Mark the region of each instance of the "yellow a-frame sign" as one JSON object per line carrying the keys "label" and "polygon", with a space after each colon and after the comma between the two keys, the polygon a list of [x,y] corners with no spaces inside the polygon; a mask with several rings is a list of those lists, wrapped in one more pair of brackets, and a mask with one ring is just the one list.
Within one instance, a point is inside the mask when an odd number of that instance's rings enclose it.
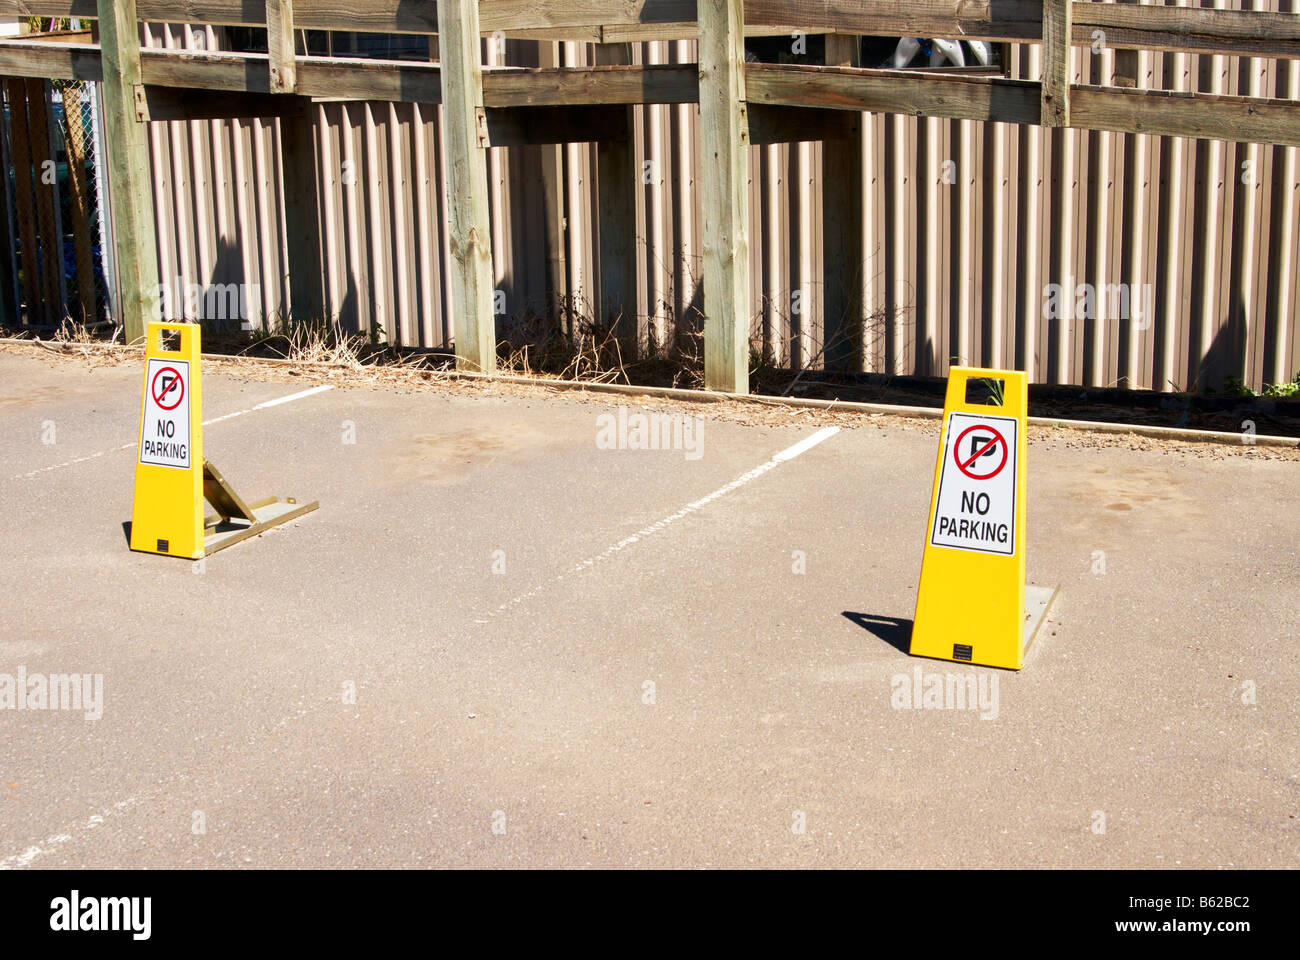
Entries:
{"label": "yellow a-frame sign", "polygon": [[[199,326],[195,325],[149,323],[148,328],[130,545],[133,550],[198,559],[204,555],[202,416]],[[174,346],[163,339],[175,338]]]}
{"label": "yellow a-frame sign", "polygon": [[[1029,642],[1046,612],[1055,591],[1044,598],[1036,589],[1032,611],[1026,609],[1026,545],[1025,541],[1027,376],[1024,372],[953,367],[948,382],[910,651],[914,655],[1020,670],[1027,647],[1026,628],[1030,620]],[[968,391],[973,384],[982,394],[973,400]]]}
{"label": "yellow a-frame sign", "polygon": [[[148,323],[130,543],[131,550],[197,559],[316,509],[319,503],[299,504],[293,497],[281,501],[275,496],[249,504],[240,498],[202,453],[201,333],[198,324],[153,322]],[[204,499],[218,511],[215,515],[204,517]]]}

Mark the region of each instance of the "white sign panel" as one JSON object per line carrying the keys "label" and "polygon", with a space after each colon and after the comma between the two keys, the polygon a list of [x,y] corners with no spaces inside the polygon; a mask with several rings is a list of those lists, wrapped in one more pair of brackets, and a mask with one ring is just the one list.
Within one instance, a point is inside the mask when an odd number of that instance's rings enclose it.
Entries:
{"label": "white sign panel", "polygon": [[957,413],[952,413],[949,417],[930,542],[934,546],[1011,556],[1015,554],[1018,424],[1015,418]]}
{"label": "white sign panel", "polygon": [[152,358],[148,362],[138,462],[145,464],[186,469],[190,468],[190,373],[188,361]]}

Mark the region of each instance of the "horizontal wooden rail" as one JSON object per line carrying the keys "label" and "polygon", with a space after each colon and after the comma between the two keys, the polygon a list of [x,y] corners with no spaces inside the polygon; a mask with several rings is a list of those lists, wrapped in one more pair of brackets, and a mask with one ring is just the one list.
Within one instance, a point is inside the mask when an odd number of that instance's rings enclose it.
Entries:
{"label": "horizontal wooden rail", "polygon": [[[975,76],[948,76],[891,70],[854,70],[828,67],[755,64],[747,64],[747,89],[750,102],[1028,124],[1039,123],[1041,87],[1037,82]],[[1300,101],[1140,90],[1074,85],[1070,87],[1072,107],[1069,126],[1077,128],[1300,146]]]}
{"label": "horizontal wooden rail", "polygon": [[[794,31],[974,39],[1002,42],[1036,42],[1042,37],[1042,0],[796,0],[749,0],[745,4],[746,34],[759,35]],[[1073,2],[1073,44],[1091,46],[1102,30],[1101,42],[1110,48],[1300,58],[1300,14],[1290,13],[1089,2]],[[622,42],[695,37],[695,0],[480,0],[481,33],[601,42]],[[375,0],[355,5],[343,0],[294,0],[294,26],[299,29],[428,34],[437,33],[437,5],[435,1]],[[265,27],[267,21],[265,3],[254,0],[138,0],[138,14],[142,20]],[[96,0],[0,0],[0,16],[82,17],[96,17]]]}
{"label": "horizontal wooden rail", "polygon": [[752,63],[747,65],[747,88],[750,102],[972,120],[992,120],[1035,125],[1039,119],[1039,83],[985,76],[923,74],[896,70],[860,70],[839,68],[778,66]]}
{"label": "horizontal wooden rail", "polygon": [[[1035,82],[976,75],[747,63],[748,100],[760,104],[1034,124],[1040,120],[1040,85]],[[1071,127],[1300,146],[1300,103],[1287,100],[1093,87],[1072,85]],[[483,71],[484,103],[492,107],[697,103],[699,79],[694,64],[541,69],[503,68]],[[436,64],[333,58],[303,58],[298,61],[298,93],[306,97],[441,103],[440,74]],[[264,54],[205,53],[142,49],[142,74],[146,85],[263,94],[271,93],[268,57]],[[0,40],[0,75],[92,80],[101,78],[98,46]]]}
{"label": "horizontal wooden rail", "polygon": [[[695,65],[662,65],[548,69],[502,68],[483,70],[485,104],[495,107],[556,106],[615,104],[674,104],[698,102],[698,77]],[[297,94],[313,98],[434,103],[442,102],[439,65],[414,62],[311,57],[297,59]],[[272,93],[267,54],[193,52],[148,48],[140,50],[142,74],[145,85],[258,94]],[[93,45],[41,43],[0,40],[0,76],[97,81],[103,79],[98,47]]]}

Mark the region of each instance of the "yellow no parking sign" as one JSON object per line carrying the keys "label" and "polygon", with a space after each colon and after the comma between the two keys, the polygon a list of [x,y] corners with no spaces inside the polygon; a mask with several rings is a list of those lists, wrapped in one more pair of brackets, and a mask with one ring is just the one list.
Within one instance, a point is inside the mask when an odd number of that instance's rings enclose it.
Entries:
{"label": "yellow no parking sign", "polygon": [[953,367],[948,382],[910,651],[914,655],[1015,669],[1021,668],[1027,643],[1025,531],[1027,376],[1024,372]]}
{"label": "yellow no parking sign", "polygon": [[1020,421],[1014,417],[951,413],[946,420],[946,451],[941,458],[929,540],[929,545],[1007,556],[1015,556],[1017,543],[1016,533]]}
{"label": "yellow no parking sign", "polygon": [[130,545],[133,550],[197,559],[204,555],[202,412],[199,326],[188,324],[152,323],[148,325]]}
{"label": "yellow no parking sign", "polygon": [[[318,502],[300,503],[294,498],[269,497],[246,503],[202,452],[201,331],[199,324],[163,322],[148,323],[133,507],[129,543],[132,550],[197,560],[316,509]],[[217,512],[205,517],[205,499]]]}

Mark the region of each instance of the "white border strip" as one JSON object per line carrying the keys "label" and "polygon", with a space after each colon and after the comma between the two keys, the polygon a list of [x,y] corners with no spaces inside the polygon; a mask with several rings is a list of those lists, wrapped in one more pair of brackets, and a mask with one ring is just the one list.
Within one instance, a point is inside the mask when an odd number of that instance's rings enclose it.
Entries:
{"label": "white border strip", "polygon": [[[255,406],[203,421],[201,425],[205,427],[254,412],[283,404],[334,389],[333,385],[322,385],[260,403]],[[9,477],[8,481],[30,479],[47,472],[89,461],[117,451],[136,448],[138,441],[132,441],[120,446],[82,457],[45,467],[23,474]]]}

